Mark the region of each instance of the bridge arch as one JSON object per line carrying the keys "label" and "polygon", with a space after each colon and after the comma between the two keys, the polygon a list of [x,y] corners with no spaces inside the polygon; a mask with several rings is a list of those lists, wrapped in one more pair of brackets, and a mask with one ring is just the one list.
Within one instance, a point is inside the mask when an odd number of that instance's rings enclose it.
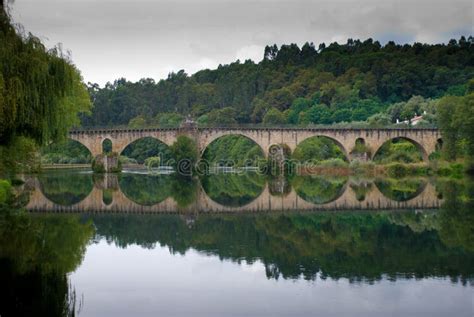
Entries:
{"label": "bridge arch", "polygon": [[424,192],[426,188],[428,183],[426,180],[419,178],[404,178],[400,179],[381,179],[375,180],[374,184],[380,193],[385,197],[390,200],[397,202],[406,202],[417,198],[420,194]]}
{"label": "bridge arch", "polygon": [[117,145],[115,146],[115,150],[117,153],[121,153],[128,147],[138,141],[145,139],[152,139],[157,141],[169,147],[175,142],[169,142],[166,138],[162,138],[158,135],[151,133],[149,134],[133,134],[125,138],[121,138],[117,140]]}
{"label": "bridge arch", "polygon": [[[256,155],[260,154],[263,159],[266,155],[267,155],[265,146],[262,146],[262,144],[259,144],[258,141],[253,138],[249,135],[245,133],[244,133],[228,132],[230,133],[217,134],[209,138],[207,138],[205,142],[201,144],[200,154],[201,158],[206,158],[206,153],[211,145],[222,138],[239,137],[243,138],[251,142],[259,148],[259,153],[255,153]],[[249,159],[254,159],[250,157],[249,157]]]}
{"label": "bridge arch", "polygon": [[305,141],[316,138],[321,138],[329,140],[335,144],[342,152],[346,161],[350,163],[350,158],[349,153],[346,147],[337,138],[330,136],[322,134],[313,134],[315,135],[308,136],[300,140],[300,141],[297,145],[293,151],[293,153],[297,153],[296,152],[302,145]]}
{"label": "bridge arch", "polygon": [[[153,136],[144,136],[134,140],[126,145],[119,153],[119,155],[123,155],[129,158],[136,160],[138,164],[143,164],[146,158],[156,156],[160,157],[161,161],[160,165],[166,165],[172,158],[170,146],[165,143],[158,138]],[[135,147],[139,147],[138,151]]]}
{"label": "bridge arch", "polygon": [[75,140],[71,138],[68,138],[62,142],[54,142],[49,144],[44,148],[42,150],[42,159],[45,164],[82,164],[91,163],[93,156],[89,148],[79,141]]}
{"label": "bridge arch", "polygon": [[418,151],[421,155],[422,161],[428,162],[428,152],[423,145],[421,145],[418,141],[413,138],[408,137],[404,136],[398,136],[400,137],[396,137],[390,138],[386,140],[376,148],[373,151],[372,156],[372,160],[376,160],[377,156],[378,155],[379,155],[382,148],[391,142],[395,140],[404,140],[409,142],[415,146]]}
{"label": "bridge arch", "polygon": [[113,143],[111,139],[109,138],[104,138],[101,143],[102,147],[102,153],[104,154],[109,153],[113,151]]}

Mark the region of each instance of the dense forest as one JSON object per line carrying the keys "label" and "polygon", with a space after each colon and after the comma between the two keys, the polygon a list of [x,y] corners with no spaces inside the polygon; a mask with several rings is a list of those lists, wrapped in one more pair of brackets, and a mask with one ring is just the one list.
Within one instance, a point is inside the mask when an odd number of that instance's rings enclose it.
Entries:
{"label": "dense forest", "polygon": [[363,41],[350,39],[344,44],[333,43],[327,46],[323,43],[317,47],[311,43],[307,43],[300,48],[296,44],[267,46],[263,53],[263,60],[258,63],[248,60],[220,66],[215,70],[204,69],[190,76],[182,70],[176,73],[170,73],[167,79],[156,82],[152,79],[143,79],[134,83],[122,78],[107,84],[102,89],[99,85],[89,83],[89,89],[94,105],[92,116],[84,116],[81,123],[85,126],[97,126],[130,125],[135,127],[147,125],[172,126],[179,124],[184,116],[190,115],[202,125],[214,125],[260,123],[269,124],[328,124],[340,122],[363,121],[383,111],[392,122],[408,119],[424,111],[431,113],[435,110],[431,100],[447,95],[464,95],[467,81],[474,77],[474,38],[451,40],[448,44],[424,44],[418,43],[401,45],[390,42],[384,45],[371,39]]}

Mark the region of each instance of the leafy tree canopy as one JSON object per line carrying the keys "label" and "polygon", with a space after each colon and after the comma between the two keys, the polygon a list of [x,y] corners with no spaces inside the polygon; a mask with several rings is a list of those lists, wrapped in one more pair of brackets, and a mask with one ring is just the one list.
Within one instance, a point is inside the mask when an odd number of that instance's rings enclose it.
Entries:
{"label": "leafy tree canopy", "polygon": [[285,114],[285,123],[296,124],[327,124],[339,122],[364,121],[375,114],[387,111],[392,121],[408,119],[430,107],[431,100],[447,95],[464,95],[467,80],[474,77],[474,61],[473,38],[462,37],[447,44],[423,44],[419,43],[400,45],[390,42],[383,46],[379,42],[369,39],[364,41],[349,39],[346,44],[320,44],[317,50],[315,44],[307,43],[300,48],[296,44],[267,46],[264,51],[264,59],[257,64],[249,60],[243,63],[239,61],[210,70],[202,70],[190,76],[183,71],[172,73],[166,79],[156,82],[151,79],[143,79],[134,83],[121,78],[101,88],[95,84],[90,84],[89,89],[94,101],[93,116],[81,119],[84,125],[112,126],[131,123],[136,124],[136,118],[156,118],[168,113],[190,114],[202,125],[225,125],[239,123],[262,123],[267,113],[276,114],[275,109]]}

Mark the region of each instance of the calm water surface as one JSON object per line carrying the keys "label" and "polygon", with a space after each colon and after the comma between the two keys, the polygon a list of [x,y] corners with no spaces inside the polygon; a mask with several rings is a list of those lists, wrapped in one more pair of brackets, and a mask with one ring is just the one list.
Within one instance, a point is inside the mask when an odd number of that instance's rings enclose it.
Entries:
{"label": "calm water surface", "polygon": [[16,205],[3,208],[0,218],[0,316],[359,316],[473,316],[474,258],[474,182],[467,180],[409,178],[400,180],[317,177],[295,177],[291,179],[269,179],[252,173],[213,175],[204,179],[182,180],[170,175],[150,175],[124,172],[120,177],[93,177],[89,172],[49,172],[37,177],[26,177],[26,184],[17,190],[23,193]]}

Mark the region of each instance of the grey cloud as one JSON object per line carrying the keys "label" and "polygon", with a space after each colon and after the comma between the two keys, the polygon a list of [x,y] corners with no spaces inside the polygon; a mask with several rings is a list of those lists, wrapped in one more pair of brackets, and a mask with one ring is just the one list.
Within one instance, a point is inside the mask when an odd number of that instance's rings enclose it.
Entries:
{"label": "grey cloud", "polygon": [[345,41],[348,37],[364,39],[370,37],[385,42],[391,39],[398,41],[447,42],[450,37],[473,32],[473,4],[470,0],[441,1],[411,1],[339,0],[331,1],[265,0],[252,1],[226,0],[186,0],[164,1],[140,0],[131,1],[117,0],[16,0],[13,6],[13,18],[30,31],[44,39],[50,46],[59,42],[72,51],[74,61],[83,72],[85,80],[102,83],[122,76],[134,81],[143,77],[164,78],[170,70],[184,69],[190,74],[202,67],[215,67],[220,63],[228,63],[247,54],[252,57],[258,56],[255,50],[268,44],[297,43],[301,45],[307,41],[316,43],[337,41]]}

